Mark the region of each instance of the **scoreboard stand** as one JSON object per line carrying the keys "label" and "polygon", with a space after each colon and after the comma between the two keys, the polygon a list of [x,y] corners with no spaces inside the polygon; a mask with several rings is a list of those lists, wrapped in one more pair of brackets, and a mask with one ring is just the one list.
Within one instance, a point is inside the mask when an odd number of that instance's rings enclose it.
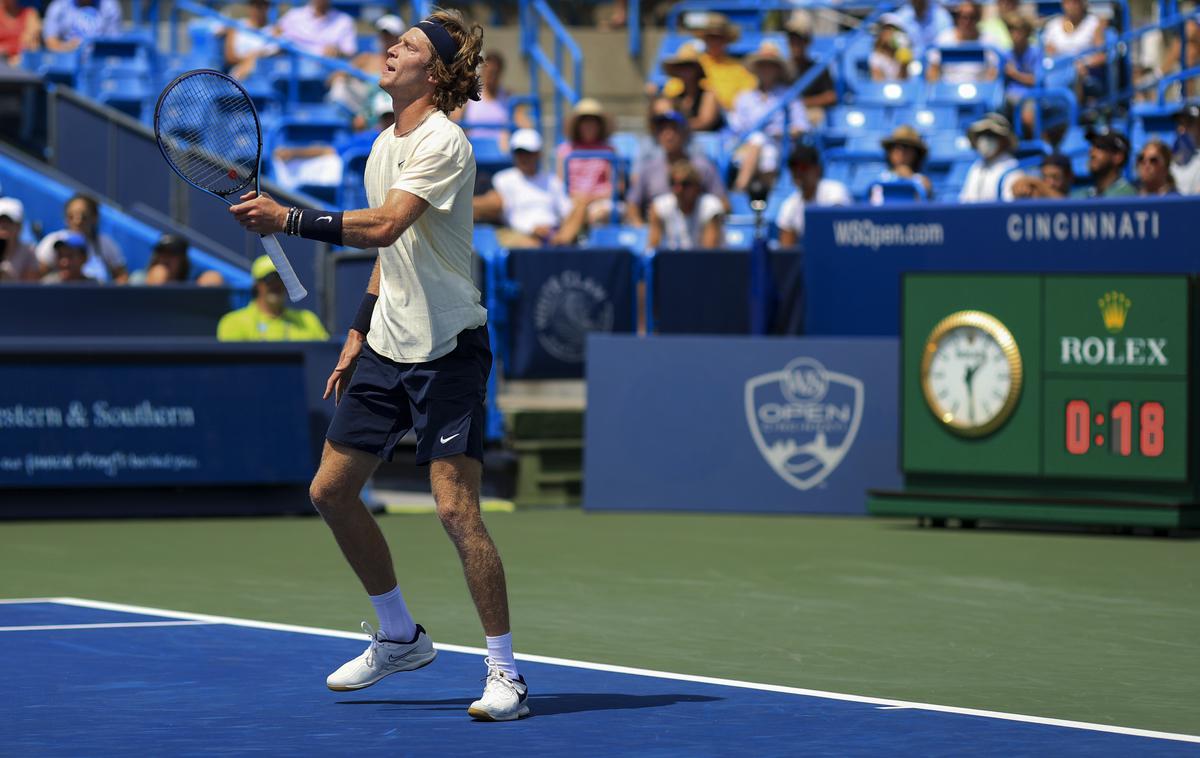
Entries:
{"label": "scoreboard stand", "polygon": [[1021,275],[909,274],[903,282],[901,464],[905,479],[902,491],[870,491],[867,511],[878,516],[915,516],[930,523],[996,521],[1063,523],[1170,529],[1200,527],[1200,492],[1194,455],[1197,430],[1189,414],[1196,405],[1196,282],[1187,276]]}

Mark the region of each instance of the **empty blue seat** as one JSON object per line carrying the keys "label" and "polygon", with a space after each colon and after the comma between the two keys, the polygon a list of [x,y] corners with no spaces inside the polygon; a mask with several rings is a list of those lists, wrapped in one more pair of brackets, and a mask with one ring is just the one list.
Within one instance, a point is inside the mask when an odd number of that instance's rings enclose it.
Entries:
{"label": "empty blue seat", "polygon": [[876,134],[886,130],[887,112],[881,105],[863,105],[837,105],[826,111],[826,131],[842,135],[843,139],[853,135],[868,133]]}
{"label": "empty blue seat", "polygon": [[646,248],[647,234],[648,230],[644,227],[636,227],[617,225],[607,225],[596,227],[590,230],[588,237],[588,247],[604,248],[621,247],[640,253]]}
{"label": "empty blue seat", "polygon": [[910,106],[917,103],[920,99],[924,86],[920,80],[906,80],[899,82],[858,82],[853,85],[853,103],[858,104],[870,104],[894,106]]}

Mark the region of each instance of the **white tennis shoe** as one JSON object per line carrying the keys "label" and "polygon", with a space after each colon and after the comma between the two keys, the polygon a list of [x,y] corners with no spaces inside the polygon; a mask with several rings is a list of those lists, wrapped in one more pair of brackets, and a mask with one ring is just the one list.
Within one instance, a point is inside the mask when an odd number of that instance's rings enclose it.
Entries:
{"label": "white tennis shoe", "polygon": [[327,688],[336,691],[351,691],[371,686],[386,676],[395,673],[419,669],[433,662],[437,654],[428,635],[419,624],[416,637],[411,643],[400,643],[384,640],[364,621],[361,628],[370,636],[370,643],[364,653],[344,664],[327,678]]}
{"label": "white tennis shoe", "polygon": [[509,678],[499,666],[490,658],[485,658],[488,669],[484,691],[480,699],[472,703],[468,710],[468,714],[475,719],[485,721],[505,721],[514,720],[530,715],[530,710],[527,703],[528,689],[523,677],[513,680]]}

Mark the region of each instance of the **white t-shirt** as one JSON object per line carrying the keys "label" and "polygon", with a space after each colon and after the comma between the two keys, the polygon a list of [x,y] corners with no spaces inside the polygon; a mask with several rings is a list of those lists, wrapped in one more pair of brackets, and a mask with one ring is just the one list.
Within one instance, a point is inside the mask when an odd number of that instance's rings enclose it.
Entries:
{"label": "white t-shirt", "polygon": [[[1008,172],[1018,166],[1018,161],[1010,155],[1001,155],[989,165],[981,159],[977,160],[969,170],[960,193],[959,201],[964,203],[1006,201],[1013,201],[1012,183],[1017,177],[1023,175],[1020,171]],[[1004,188],[999,187],[1000,181],[1005,175]]]}
{"label": "white t-shirt", "polygon": [[[88,240],[88,257],[82,269],[83,274],[99,282],[107,283],[112,280],[110,269],[126,268],[126,261],[120,248],[108,235],[100,234],[97,241]],[[35,252],[40,265],[54,268],[57,258],[57,254],[54,248],[56,242],[68,236],[72,232],[65,229],[46,235],[38,244]]]}
{"label": "white t-shirt", "polygon": [[1172,162],[1171,171],[1179,192],[1184,195],[1200,195],[1200,153],[1196,153],[1188,163],[1180,166]]}
{"label": "white t-shirt", "polygon": [[1055,57],[1077,54],[1084,50],[1094,46],[1096,31],[1100,24],[1100,19],[1092,14],[1087,14],[1076,28],[1068,32],[1065,25],[1066,21],[1065,16],[1057,16],[1050,19],[1043,28],[1042,37],[1042,46],[1053,48]]}
{"label": "white t-shirt", "polygon": [[677,198],[672,192],[655,197],[650,206],[663,225],[663,233],[658,249],[694,249],[700,247],[704,228],[712,219],[725,213],[723,202],[713,194],[701,194],[691,215],[686,217],[679,207]]}
{"label": "white t-shirt", "polygon": [[423,363],[443,356],[455,349],[459,332],[486,324],[487,315],[472,277],[473,249],[472,199],[477,171],[472,148],[461,128],[437,110],[405,137],[396,137],[391,127],[376,137],[365,170],[365,186],[370,207],[381,207],[390,189],[403,190],[426,200],[430,205],[392,245],[380,249],[381,276],[380,291],[367,339],[371,348],[381,355],[400,363]]}
{"label": "white t-shirt", "polygon": [[[781,230],[791,231],[799,238],[804,237],[805,223],[804,214],[806,203],[800,190],[796,190],[783,202],[776,219],[776,226]],[[813,206],[838,206],[851,205],[853,201],[846,186],[838,181],[824,178],[819,181],[813,202]]]}
{"label": "white t-shirt", "polygon": [[954,84],[982,82],[989,68],[999,71],[999,59],[995,52],[989,49],[984,51],[984,61],[965,61],[942,64],[941,47],[952,47],[968,44],[978,44],[994,47],[998,46],[995,40],[981,36],[980,40],[967,43],[960,43],[955,28],[949,28],[940,33],[936,39],[938,47],[929,50],[927,54],[930,65],[941,65],[941,81]]}
{"label": "white t-shirt", "polygon": [[281,36],[303,50],[316,55],[323,55],[326,47],[335,47],[340,54],[346,57],[354,55],[357,50],[357,36],[353,18],[347,14],[331,8],[323,16],[317,16],[310,4],[299,7],[293,7],[280,18],[277,25]]}
{"label": "white t-shirt", "polygon": [[526,176],[516,166],[499,172],[492,179],[493,187],[502,200],[505,225],[518,232],[529,235],[538,227],[544,226],[555,230],[571,210],[571,203],[559,178],[550,172],[541,171],[532,178]]}

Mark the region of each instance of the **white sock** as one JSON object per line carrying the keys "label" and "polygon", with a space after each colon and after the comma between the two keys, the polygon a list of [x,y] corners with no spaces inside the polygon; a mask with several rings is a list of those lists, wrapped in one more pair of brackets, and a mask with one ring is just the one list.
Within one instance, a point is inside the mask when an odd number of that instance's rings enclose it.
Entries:
{"label": "white sock", "polygon": [[398,586],[392,590],[381,595],[369,596],[372,603],[375,608],[379,622],[379,635],[386,640],[396,642],[410,642],[416,637],[416,625],[407,608],[400,590]]}
{"label": "white sock", "polygon": [[514,656],[512,644],[512,637],[511,632],[504,635],[495,637],[489,636],[485,637],[489,657],[511,680],[516,681],[519,677]]}

